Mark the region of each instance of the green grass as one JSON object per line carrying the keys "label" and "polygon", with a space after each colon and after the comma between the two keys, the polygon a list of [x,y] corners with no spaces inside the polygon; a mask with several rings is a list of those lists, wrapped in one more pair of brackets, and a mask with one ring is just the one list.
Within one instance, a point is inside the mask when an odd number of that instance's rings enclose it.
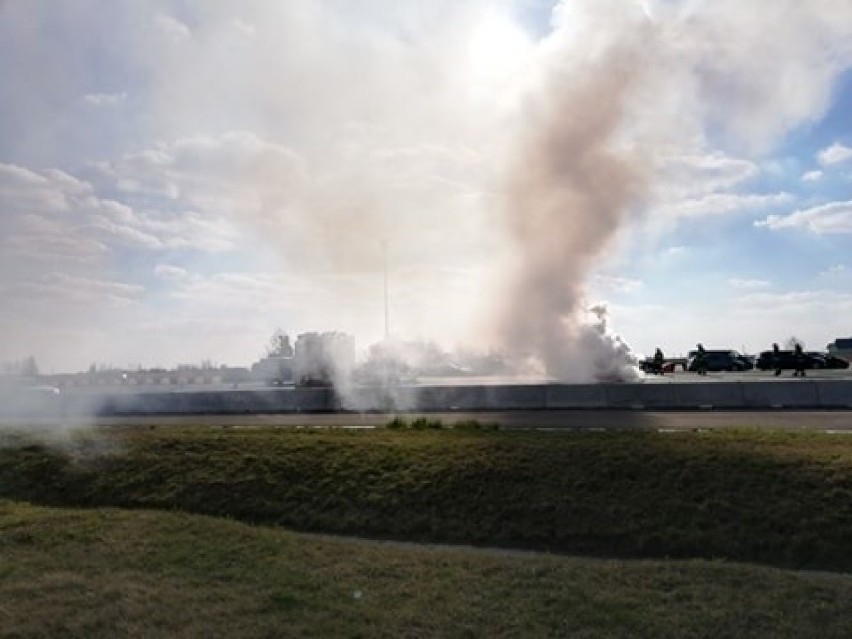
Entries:
{"label": "green grass", "polygon": [[852,577],[789,572],[772,568],[703,561],[604,561],[553,556],[513,555],[317,538],[275,529],[182,513],[104,509],[49,509],[0,500],[0,637],[332,637],[758,637],[848,637],[852,628]]}
{"label": "green grass", "polygon": [[251,523],[277,525],[293,529],[384,538],[526,548],[611,557],[682,558],[720,558],[789,567],[852,571],[852,439],[815,433],[728,431],[697,433],[511,433],[472,428],[456,432],[428,424],[375,431],[327,431],[262,428],[253,430],[188,428],[117,430],[75,435],[62,449],[8,436],[0,454],[0,497],[54,506],[121,507],[175,510],[229,517]]}

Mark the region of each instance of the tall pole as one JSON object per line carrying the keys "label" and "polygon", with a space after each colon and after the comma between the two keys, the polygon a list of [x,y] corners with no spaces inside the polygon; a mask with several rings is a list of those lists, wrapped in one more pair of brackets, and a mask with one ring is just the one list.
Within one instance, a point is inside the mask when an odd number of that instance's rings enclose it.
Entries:
{"label": "tall pole", "polygon": [[389,340],[389,314],[388,291],[388,245],[386,240],[382,240],[383,264],[383,273],[384,295],[384,318],[385,340]]}

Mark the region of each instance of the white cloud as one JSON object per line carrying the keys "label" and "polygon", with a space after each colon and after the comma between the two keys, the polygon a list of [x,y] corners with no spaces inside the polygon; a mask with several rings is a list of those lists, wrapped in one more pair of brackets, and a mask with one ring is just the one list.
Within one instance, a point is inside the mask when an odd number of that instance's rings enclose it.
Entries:
{"label": "white cloud", "polygon": [[837,283],[844,282],[852,276],[852,271],[844,264],[835,264],[820,272],[818,276],[831,282]]}
{"label": "white cloud", "polygon": [[91,215],[88,221],[92,228],[102,237],[108,238],[111,242],[126,246],[155,250],[166,248],[164,244],[159,238],[152,234],[128,224],[118,222],[103,215]]}
{"label": "white cloud", "polygon": [[810,290],[808,291],[791,291],[774,293],[766,292],[756,292],[743,295],[738,298],[738,302],[742,303],[738,310],[745,313],[765,313],[765,309],[771,309],[775,312],[792,314],[805,317],[816,315],[827,319],[827,315],[841,313],[848,309],[852,309],[852,294],[839,294],[835,291],[821,290]]}
{"label": "white cloud", "polygon": [[7,226],[7,232],[0,240],[0,247],[4,256],[16,260],[36,261],[57,264],[86,264],[95,265],[110,252],[103,242],[76,228],[70,227],[53,218],[35,214],[27,214],[17,218],[17,224]]}
{"label": "white cloud", "polygon": [[84,96],[84,102],[88,105],[95,107],[116,107],[125,101],[127,97],[127,92],[122,92],[120,93],[108,93],[88,94]]}
{"label": "white cloud", "polygon": [[234,28],[245,37],[253,38],[256,34],[257,30],[256,26],[239,19],[235,19],[233,22]]}
{"label": "white cloud", "polygon": [[0,229],[7,244],[29,244],[28,253],[35,255],[51,255],[48,245],[55,247],[63,243],[79,245],[81,254],[90,257],[96,252],[102,252],[111,245],[131,246],[153,250],[175,248],[217,252],[231,250],[240,237],[236,229],[219,215],[206,215],[193,211],[161,211],[139,212],[123,202],[99,197],[92,185],[61,171],[50,170],[39,173],[14,165],[0,164],[0,206],[5,214],[0,219]]}
{"label": "white cloud", "polygon": [[794,198],[790,193],[781,193],[769,194],[751,194],[715,193],[662,206],[657,212],[671,218],[698,218],[708,216],[725,215],[757,210],[771,206],[789,204]]}
{"label": "white cloud", "polygon": [[667,156],[660,159],[659,180],[661,196],[667,199],[683,198],[700,195],[704,195],[732,188],[756,177],[760,172],[759,167],[750,160],[732,157],[716,152],[711,153]]}
{"label": "white cloud", "polygon": [[132,303],[145,290],[141,286],[118,281],[114,281],[78,276],[60,272],[51,272],[35,279],[7,284],[0,287],[0,294],[7,303],[28,306],[37,305],[48,309],[64,308],[69,304],[86,308],[106,302],[116,305],[126,305]]}
{"label": "white cloud", "polygon": [[847,267],[843,264],[839,264],[830,267],[823,273],[829,275],[847,273]]}
{"label": "white cloud", "polygon": [[826,234],[843,234],[852,233],[852,201],[837,201],[803,210],[798,210],[787,215],[769,215],[765,219],[755,222],[755,226],[778,230],[787,228],[794,229],[803,229],[819,235]]}
{"label": "white cloud", "polygon": [[155,23],[158,29],[159,29],[170,38],[176,41],[179,41],[191,38],[192,34],[188,26],[172,16],[162,13],[155,16]]}
{"label": "white cloud", "polygon": [[852,148],[836,142],[830,146],[820,151],[817,156],[818,162],[823,166],[828,166],[840,163],[852,158]]}
{"label": "white cloud", "polygon": [[673,258],[682,256],[687,253],[687,247],[683,246],[671,246],[663,249],[662,256],[665,258]]}
{"label": "white cloud", "polygon": [[801,180],[805,182],[816,182],[822,179],[823,175],[823,172],[819,170],[813,170],[805,173],[801,176]]}
{"label": "white cloud", "polygon": [[0,248],[0,283],[12,281],[17,277],[66,268],[73,270],[86,266],[93,267],[107,256],[109,249],[105,242],[86,230],[85,218],[94,200],[91,186],[61,171],[52,170],[37,172],[16,165],[0,164]]}
{"label": "white cloud", "polygon": [[689,56],[698,54],[703,62],[699,87],[693,95],[699,109],[703,108],[705,121],[719,123],[730,133],[732,142],[742,141],[751,144],[753,148],[766,148],[797,123],[813,121],[821,116],[830,104],[835,77],[849,64],[852,57],[852,6],[840,0],[820,0],[813,2],[785,2],[783,10],[778,10],[777,3],[767,2],[742,3],[737,0],[720,0],[708,5],[659,3],[673,14],[683,16],[678,34],[691,34],[682,40],[679,54]]}
{"label": "white cloud", "polygon": [[[152,193],[174,201],[169,206],[196,211],[171,219],[170,225],[203,226],[203,234],[184,233],[182,237],[207,237],[206,250],[226,249],[234,245],[231,231],[238,226],[253,230],[262,241],[277,248],[293,268],[305,271],[375,270],[381,266],[380,240],[387,239],[399,254],[418,261],[427,255],[467,260],[484,253],[500,231],[493,223],[493,213],[485,206],[494,167],[480,151],[465,144],[439,144],[425,139],[403,145],[365,140],[362,127],[353,127],[339,143],[338,155],[318,165],[293,149],[245,131],[181,138],[96,166],[102,178],[125,190],[127,197]],[[150,222],[137,224],[135,229],[155,236],[165,245],[180,246],[179,242],[164,241],[155,231],[162,226]],[[349,144],[360,150],[355,158]]]}
{"label": "white cloud", "polygon": [[154,272],[157,276],[167,280],[180,280],[185,278],[188,274],[187,270],[183,268],[167,264],[157,264],[154,268]]}
{"label": "white cloud", "polygon": [[642,289],[645,284],[640,280],[620,276],[606,275],[596,275],[593,280],[595,286],[604,290],[619,293],[632,293]]}
{"label": "white cloud", "polygon": [[744,290],[750,290],[770,287],[770,282],[758,279],[736,278],[728,279],[728,283],[732,288]]}
{"label": "white cloud", "polygon": [[20,166],[0,163],[0,202],[5,219],[12,215],[38,212],[49,213],[65,212],[69,210],[69,202],[76,198],[88,196],[91,192],[90,186],[60,171],[47,171],[41,174]]}

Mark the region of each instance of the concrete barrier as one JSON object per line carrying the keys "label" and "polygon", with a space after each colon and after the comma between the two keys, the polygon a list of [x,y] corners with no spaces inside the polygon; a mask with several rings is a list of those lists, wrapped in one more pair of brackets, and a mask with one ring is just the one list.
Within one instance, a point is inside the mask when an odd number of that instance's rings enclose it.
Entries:
{"label": "concrete barrier", "polygon": [[352,387],[336,391],[332,400],[333,410],[348,412],[380,412],[387,413],[417,411],[418,393],[419,388],[411,386],[394,386],[392,387]]}
{"label": "concrete barrier", "polygon": [[822,380],[816,383],[816,390],[818,403],[821,408],[832,409],[852,409],[852,380]]}
{"label": "concrete barrier", "polygon": [[735,409],[745,407],[741,382],[692,382],[691,383],[677,384],[677,388],[674,392],[672,409]]}
{"label": "concrete barrier", "polygon": [[474,411],[487,410],[486,391],[484,386],[433,386],[418,388],[416,404],[416,410],[427,412],[454,411]]}
{"label": "concrete barrier", "polygon": [[484,410],[542,410],[545,406],[545,385],[501,385],[497,386],[484,386]]}
{"label": "concrete barrier", "polygon": [[296,412],[328,412],[334,410],[337,405],[336,396],[332,388],[302,388],[293,390],[281,391],[278,392],[294,394],[295,400]]}
{"label": "concrete barrier", "polygon": [[814,382],[802,380],[793,380],[789,381],[758,381],[741,384],[745,408],[813,408],[819,406],[817,388],[818,382]]}
{"label": "concrete barrier", "polygon": [[674,404],[675,384],[609,384],[605,386],[606,407],[614,409],[664,409],[671,408]]}
{"label": "concrete barrier", "polygon": [[602,409],[607,408],[607,402],[606,387],[601,384],[580,384],[574,385],[559,384],[545,386],[544,408],[553,410],[566,409]]}
{"label": "concrete barrier", "polygon": [[63,399],[63,413],[70,415],[92,415],[96,416],[127,415],[204,414],[232,414],[297,412],[301,410],[331,410],[327,401],[320,401],[320,408],[314,408],[315,400],[302,398],[305,408],[301,408],[293,390],[264,390],[260,391],[221,391],[165,392],[68,394]]}
{"label": "concrete barrier", "polygon": [[[373,388],[356,388],[339,393],[330,388],[239,390],[175,392],[171,391],[62,393],[55,403],[63,415],[106,415],[227,414],[352,411],[367,412],[416,412],[600,409],[646,410],[749,409],[797,408],[852,409],[852,380],[788,380],[771,381],[608,384],[580,384],[400,387],[391,389]],[[0,412],[9,413],[16,403],[10,401]]]}

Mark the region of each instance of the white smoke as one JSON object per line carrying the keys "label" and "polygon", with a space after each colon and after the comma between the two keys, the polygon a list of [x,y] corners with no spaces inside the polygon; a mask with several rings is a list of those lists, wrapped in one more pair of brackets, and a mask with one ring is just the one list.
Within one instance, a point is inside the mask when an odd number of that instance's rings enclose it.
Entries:
{"label": "white smoke", "polygon": [[[668,185],[660,179],[678,158],[743,158],[720,167],[716,180],[726,185],[755,170],[753,161],[795,127],[819,119],[829,104],[834,81],[852,62],[852,4],[847,0],[644,0],[565,0],[556,4],[549,33],[538,41],[515,20],[527,0],[314,2],[153,0],[143,3],[30,1],[0,3],[0,73],[21,80],[0,98],[1,295],[0,330],[8,337],[4,357],[22,357],[13,346],[37,344],[39,361],[75,349],[73,360],[110,358],[119,346],[124,361],[217,356],[209,350],[263,339],[270,327],[283,323],[300,331],[340,329],[372,341],[382,333],[381,240],[390,241],[392,326],[404,338],[434,338],[446,346],[479,337],[561,380],[622,377],[632,372],[629,350],[589,308],[586,280],[649,209]],[[210,263],[236,263],[235,249],[259,254],[272,247],[278,260],[260,274],[211,272]],[[159,292],[120,262],[129,249],[136,252],[132,265],[177,275],[161,282]],[[91,95],[127,95],[106,109],[85,98]],[[482,331],[473,320],[482,310],[498,308]],[[103,77],[89,57],[117,62]],[[192,250],[206,271],[180,259]]]}
{"label": "white smoke", "polygon": [[658,189],[655,171],[671,154],[710,150],[709,132],[717,129],[728,144],[737,149],[766,150],[794,125],[817,117],[825,110],[833,79],[852,62],[852,3],[836,1],[810,2],[688,2],[628,3],[609,0],[564,0],[554,11],[554,31],[541,45],[534,76],[520,120],[517,153],[509,171],[506,190],[506,220],[516,251],[503,297],[498,334],[517,359],[537,358],[551,377],[573,381],[634,376],[636,364],[625,344],[607,332],[604,309],[593,309],[594,321],[587,320],[585,283],[591,272]]}

